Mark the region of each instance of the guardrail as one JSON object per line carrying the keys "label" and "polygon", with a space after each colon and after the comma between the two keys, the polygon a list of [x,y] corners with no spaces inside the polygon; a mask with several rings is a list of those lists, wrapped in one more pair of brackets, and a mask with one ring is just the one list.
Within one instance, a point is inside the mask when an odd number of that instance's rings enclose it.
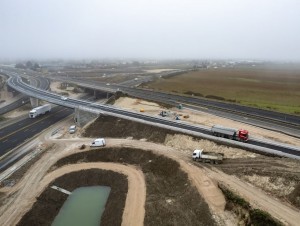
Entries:
{"label": "guardrail", "polygon": [[[278,151],[267,148],[249,144],[245,144],[243,143],[215,137],[210,135],[210,133],[203,134],[205,133],[198,131],[205,131],[205,129],[187,123],[183,123],[176,121],[171,121],[164,119],[148,115],[126,110],[123,110],[112,106],[97,104],[85,101],[78,100],[72,99],[68,99],[68,101],[61,101],[59,95],[50,93],[46,91],[35,88],[23,83],[18,76],[17,82],[25,87],[21,87],[17,84],[14,84],[12,78],[9,79],[11,86],[21,92],[25,92],[27,95],[36,97],[56,104],[61,105],[72,108],[78,107],[82,108],[82,107],[91,112],[101,114],[105,114],[137,121],[144,123],[153,125],[161,127],[165,127],[177,131],[183,131],[185,133],[211,140],[221,143],[239,147],[246,148],[249,150],[254,150],[261,151],[274,154],[281,156],[292,157],[298,158],[300,154],[300,150],[297,148],[291,151],[297,150],[295,153],[299,150],[299,155],[293,155],[277,150],[282,150],[282,148],[276,150]],[[277,146],[273,144],[273,148]],[[36,94],[37,91],[40,94]],[[285,149],[289,149],[288,147]],[[186,125],[183,127],[181,126]]]}

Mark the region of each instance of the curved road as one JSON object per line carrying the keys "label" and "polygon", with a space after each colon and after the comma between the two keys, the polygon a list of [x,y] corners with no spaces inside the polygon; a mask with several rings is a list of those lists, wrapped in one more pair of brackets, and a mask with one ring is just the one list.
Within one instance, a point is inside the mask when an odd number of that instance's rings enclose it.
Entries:
{"label": "curved road", "polygon": [[[29,97],[22,94],[21,93],[20,98],[19,98],[15,101],[9,104],[7,104],[1,107],[0,110],[0,115],[4,114],[13,110],[29,102]],[[50,86],[50,80],[42,77],[37,77],[39,76],[34,77],[26,76],[28,77],[27,82],[38,88],[45,90],[48,90]],[[7,74],[2,71],[1,74],[5,75],[5,76],[9,77]],[[11,72],[14,73],[16,72]]]}
{"label": "curved road", "polygon": [[35,88],[29,85],[24,83],[20,77],[16,76],[12,76],[8,81],[8,85],[14,88],[20,92],[26,93],[27,95],[36,97],[37,98],[63,106],[71,108],[75,108],[79,106],[86,107],[87,110],[97,112],[99,113],[104,112],[107,114],[112,114],[118,116],[125,116],[137,120],[142,120],[142,121],[154,124],[158,126],[163,126],[175,130],[179,129],[185,132],[195,133],[203,137],[225,143],[229,143],[238,146],[254,150],[258,147],[265,148],[269,149],[270,153],[279,154],[287,154],[292,155],[297,158],[300,158],[300,148],[287,146],[283,144],[273,143],[268,143],[261,141],[255,140],[251,140],[246,144],[226,139],[212,137],[210,130],[205,128],[175,121],[167,120],[163,118],[154,117],[141,114],[134,112],[127,111],[110,106],[91,103],[86,101],[73,99],[61,100],[60,96],[46,91]]}

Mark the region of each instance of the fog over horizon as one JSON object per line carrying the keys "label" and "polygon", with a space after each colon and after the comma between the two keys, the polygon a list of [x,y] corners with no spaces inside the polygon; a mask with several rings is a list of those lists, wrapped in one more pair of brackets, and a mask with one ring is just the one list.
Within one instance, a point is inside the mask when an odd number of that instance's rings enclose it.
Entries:
{"label": "fog over horizon", "polygon": [[74,0],[42,0],[0,0],[0,60],[37,59],[68,59],[135,58],[176,59],[246,59],[284,61],[295,61],[300,62],[300,0],[242,0],[187,0],[183,1],[175,0]]}

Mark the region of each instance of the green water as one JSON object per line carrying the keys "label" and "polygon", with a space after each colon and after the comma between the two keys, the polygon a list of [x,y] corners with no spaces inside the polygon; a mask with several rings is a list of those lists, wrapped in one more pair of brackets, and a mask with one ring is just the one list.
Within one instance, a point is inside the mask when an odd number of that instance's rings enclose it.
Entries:
{"label": "green water", "polygon": [[52,226],[99,226],[101,217],[104,210],[106,202],[108,198],[110,191],[110,187],[102,186],[94,186],[90,187],[82,187],[74,190],[65,202],[52,224]]}

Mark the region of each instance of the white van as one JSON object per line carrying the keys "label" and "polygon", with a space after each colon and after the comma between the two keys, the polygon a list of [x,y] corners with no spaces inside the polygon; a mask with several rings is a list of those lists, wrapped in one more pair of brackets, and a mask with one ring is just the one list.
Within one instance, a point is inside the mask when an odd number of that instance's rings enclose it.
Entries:
{"label": "white van", "polygon": [[104,138],[97,138],[99,139],[95,139],[91,144],[90,147],[103,147],[107,144],[106,143]]}

